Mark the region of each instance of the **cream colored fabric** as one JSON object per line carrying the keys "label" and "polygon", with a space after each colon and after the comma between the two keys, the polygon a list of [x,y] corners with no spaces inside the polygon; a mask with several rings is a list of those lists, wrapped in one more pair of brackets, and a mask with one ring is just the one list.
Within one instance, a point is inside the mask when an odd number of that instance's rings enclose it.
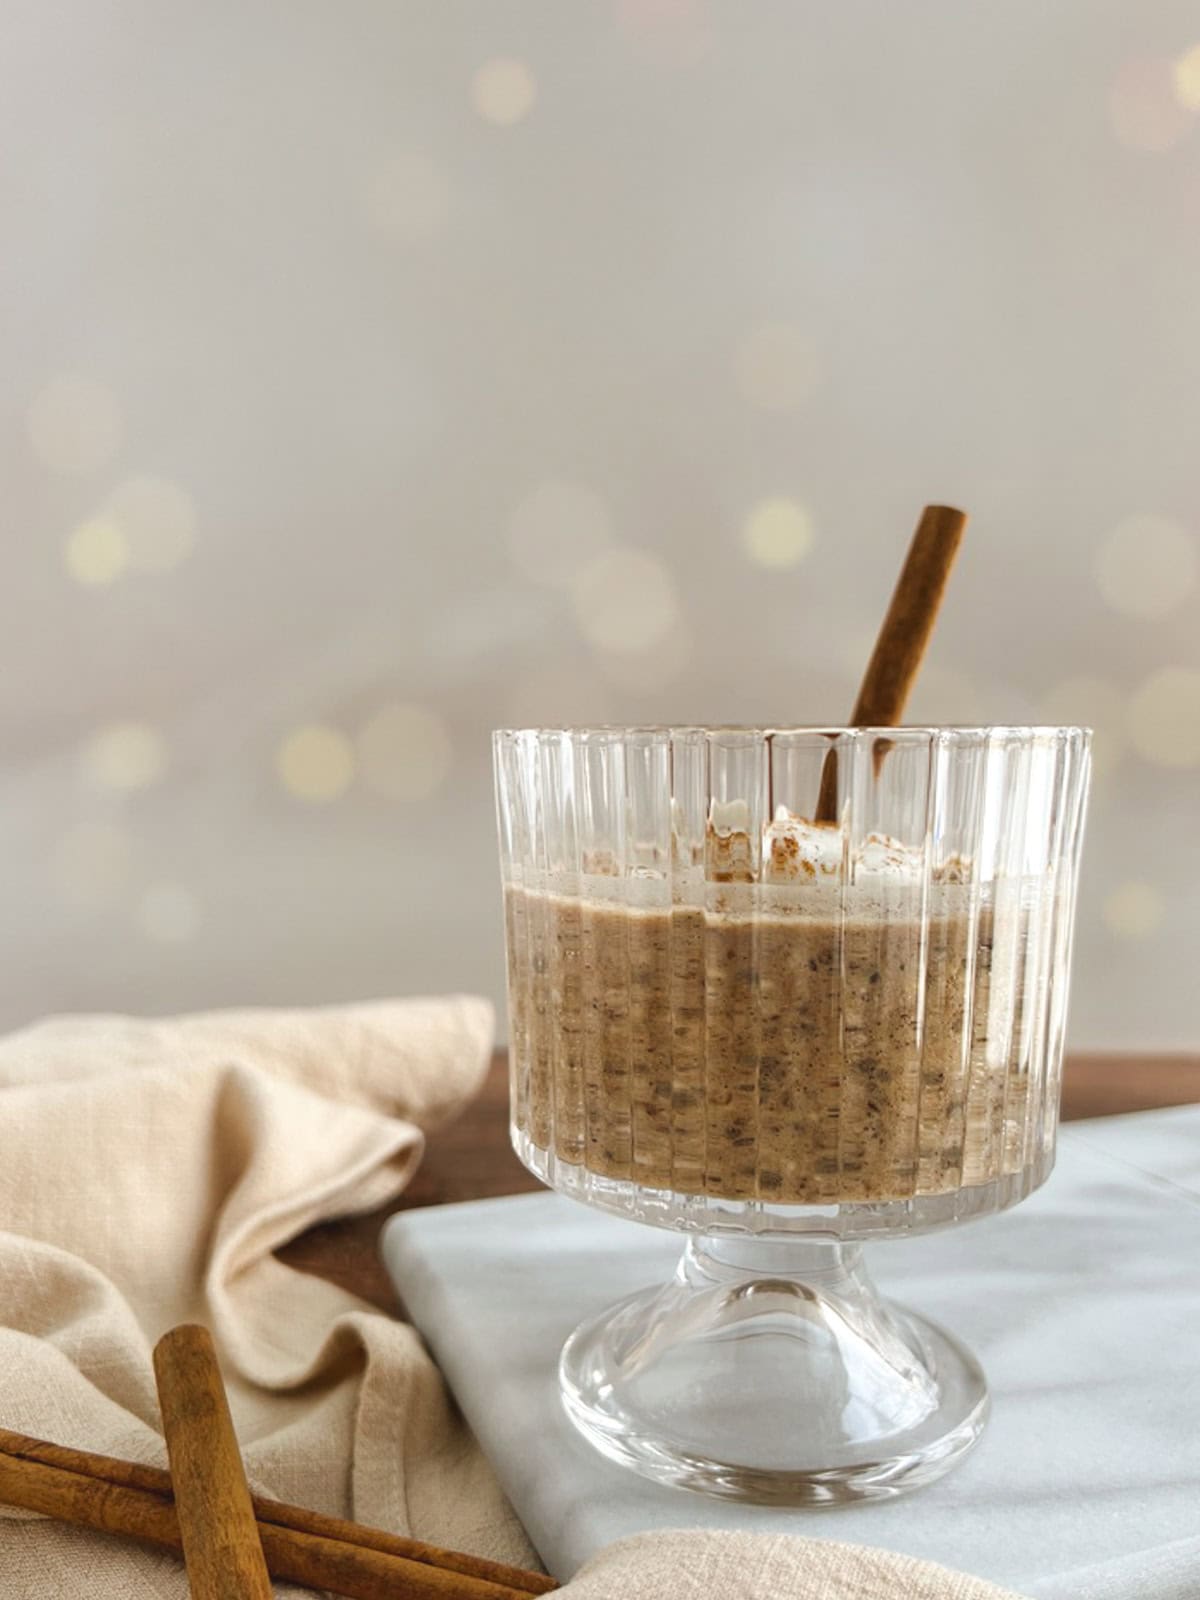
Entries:
{"label": "cream colored fabric", "polygon": [[612,1544],[582,1568],[568,1588],[570,1600],[710,1600],[718,1595],[725,1600],[1020,1600],[1004,1589],[928,1562],[875,1549],[829,1541],[744,1533],[725,1533],[690,1530],[640,1535]]}
{"label": "cream colored fabric", "polygon": [[[373,1004],[306,1012],[241,1012],[149,1021],[102,1017],[53,1019],[0,1042],[0,1424],[55,1441],[164,1465],[150,1353],[157,1336],[181,1320],[204,1320],[215,1330],[251,1479],[279,1498],[527,1564],[533,1555],[479,1452],[449,1404],[440,1378],[413,1331],[329,1284],[278,1263],[271,1250],[317,1220],[375,1207],[399,1193],[421,1157],[424,1133],[469,1098],[486,1069],[493,1035],[490,1006],[458,998]],[[0,1521],[0,1594],[7,1600],[186,1596],[177,1561],[40,1521]]]}
{"label": "cream colored fabric", "polygon": [[[399,1193],[420,1158],[425,1131],[458,1109],[480,1083],[491,1048],[492,1013],[484,1002],[459,997],[285,1012],[249,1011],[149,1021],[107,1017],[55,1019],[0,1040],[0,1425],[67,1444],[165,1465],[150,1359],[154,1340],[174,1322],[202,1319],[215,1330],[252,1482],[277,1497],[530,1566],[534,1554],[414,1332],[325,1282],[281,1265],[271,1251],[315,1221],[377,1207]],[[714,1593],[776,1600],[996,1600],[998,1589],[902,1558],[825,1543],[691,1532],[621,1542],[594,1560],[569,1587],[574,1600],[684,1600]],[[176,1559],[8,1511],[0,1516],[0,1595],[18,1600],[183,1600],[187,1585]]]}

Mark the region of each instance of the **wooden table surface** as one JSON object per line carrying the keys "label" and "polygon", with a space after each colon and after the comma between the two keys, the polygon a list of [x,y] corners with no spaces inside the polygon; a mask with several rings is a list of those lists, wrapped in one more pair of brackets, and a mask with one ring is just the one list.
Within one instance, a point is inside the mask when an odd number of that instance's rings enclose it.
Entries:
{"label": "wooden table surface", "polygon": [[[455,1121],[430,1136],[426,1156],[405,1193],[380,1211],[314,1227],[278,1252],[285,1263],[331,1280],[390,1313],[399,1310],[397,1299],[379,1260],[377,1242],[382,1224],[396,1209],[505,1195],[538,1189],[542,1185],[522,1167],[509,1147],[507,1073],[503,1052],[496,1055],[481,1093]],[[1063,1117],[1069,1120],[1200,1101],[1200,1055],[1114,1055],[1068,1056],[1064,1076]]]}

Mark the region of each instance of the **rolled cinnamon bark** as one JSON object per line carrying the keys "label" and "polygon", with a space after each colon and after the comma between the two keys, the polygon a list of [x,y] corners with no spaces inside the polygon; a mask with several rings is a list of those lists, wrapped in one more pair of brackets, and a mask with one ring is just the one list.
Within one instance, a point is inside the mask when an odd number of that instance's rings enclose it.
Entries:
{"label": "rolled cinnamon bark", "polygon": [[[952,507],[933,505],[925,507],[915,532],[856,698],[849,725],[857,727],[885,727],[898,725],[930,637],[967,522],[966,514]],[[837,754],[832,749],[824,761],[815,821],[834,824],[837,820]],[[875,753],[877,770],[888,747],[882,743]]]}

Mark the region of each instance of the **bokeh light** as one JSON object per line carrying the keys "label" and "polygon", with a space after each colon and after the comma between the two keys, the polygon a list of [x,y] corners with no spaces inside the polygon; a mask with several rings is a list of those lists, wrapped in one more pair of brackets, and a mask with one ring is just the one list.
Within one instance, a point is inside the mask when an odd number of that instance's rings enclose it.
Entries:
{"label": "bokeh light", "polygon": [[1193,112],[1200,112],[1200,44],[1198,44],[1173,62],[1173,77],[1176,96],[1180,104],[1186,109]]}
{"label": "bokeh light", "polygon": [[323,724],[308,724],[293,730],[281,743],[276,753],[276,769],[281,784],[290,795],[311,803],[328,803],[344,795],[353,780],[355,769],[354,749],[349,739],[337,729]]}
{"label": "bokeh light", "polygon": [[643,653],[668,636],[680,618],[673,577],[662,562],[647,551],[618,546],[601,552],[580,571],[572,587],[576,617],[584,637],[598,649],[620,655]]}
{"label": "bokeh light", "polygon": [[1093,729],[1092,768],[1098,776],[1107,775],[1119,761],[1126,747],[1127,702],[1125,694],[1113,684],[1097,676],[1079,674],[1067,677],[1051,687],[1038,703],[1038,715],[1041,721],[1050,726],[1087,726]]}
{"label": "bokeh light", "polygon": [[1112,609],[1125,614],[1150,618],[1164,615],[1184,601],[1195,584],[1200,561],[1194,536],[1178,524],[1160,516],[1141,514],[1124,519],[1106,538],[1096,556],[1096,576],[1103,598]]}
{"label": "bokeh light", "polygon": [[184,886],[170,881],[150,885],[139,898],[136,909],[136,920],[144,936],[157,942],[172,943],[185,942],[194,936],[199,923],[199,906],[195,895]]}
{"label": "bokeh light", "polygon": [[[692,638],[685,624],[677,620],[666,632],[644,647],[636,650],[611,651],[599,649],[594,653],[597,667],[609,683],[635,698],[652,696],[683,678],[692,661]],[[578,720],[576,714],[567,721]]]}
{"label": "bokeh light", "polygon": [[149,476],[136,476],[123,480],[109,499],[106,516],[118,526],[126,543],[130,568],[145,572],[167,572],[182,563],[193,549],[197,514],[190,496],[176,482]]}
{"label": "bokeh light", "polygon": [[50,469],[64,473],[82,473],[96,470],[110,461],[120,446],[122,434],[121,408],[115,394],[106,386],[86,376],[66,375],[52,380],[37,394],[30,406],[27,419],[30,440],[37,457]]}
{"label": "bokeh light", "polygon": [[510,520],[509,549],[513,562],[526,577],[538,583],[553,587],[570,587],[582,569],[612,538],[608,511],[599,494],[584,485],[562,480],[548,480],[540,484],[517,505]]}
{"label": "bokeh light", "polygon": [[1120,938],[1134,941],[1148,938],[1160,927],[1165,911],[1165,903],[1162,895],[1152,884],[1138,880],[1131,880],[1116,886],[1103,901],[1102,914],[1106,925],[1113,934]]}
{"label": "bokeh light", "polygon": [[364,782],[378,794],[404,801],[420,800],[434,794],[447,779],[452,759],[452,742],[448,727],[439,715],[423,705],[396,702],[378,709],[363,726],[357,740],[358,763]]}
{"label": "bokeh light", "polygon": [[94,908],[113,901],[122,890],[128,875],[131,857],[130,839],[125,831],[110,822],[82,822],[71,828],[57,841],[50,854],[51,873],[60,896],[65,903],[81,908]]}
{"label": "bokeh light", "polygon": [[108,790],[131,791],[148,787],[163,777],[167,764],[167,748],[161,733],[149,724],[131,720],[113,723],[99,728],[85,744],[83,755],[86,776],[95,787]]}
{"label": "bokeh light", "polygon": [[1148,762],[1171,768],[1189,768],[1200,765],[1200,671],[1182,667],[1167,667],[1151,675],[1129,700],[1127,731],[1134,747]]}
{"label": "bokeh light", "polygon": [[1165,153],[1181,142],[1192,129],[1193,119],[1178,97],[1176,66],[1166,58],[1138,57],[1125,62],[1118,71],[1110,90],[1109,111],[1111,126],[1119,143],[1131,150],[1147,153]]}
{"label": "bokeh light", "polygon": [[516,58],[501,57],[489,60],[476,70],[471,81],[471,103],[476,113],[484,120],[498,127],[511,127],[526,119],[533,107],[537,94],[536,79],[528,63]]}
{"label": "bokeh light", "polygon": [[114,581],[130,564],[130,548],[124,530],[111,515],[91,518],[77,525],[68,536],[63,549],[64,564],[69,575],[79,583],[93,587],[104,586]]}
{"label": "bokeh light", "polygon": [[819,380],[819,365],[810,341],[800,329],[790,324],[781,323],[760,326],[750,330],[739,343],[736,354],[736,375],[739,390],[751,404],[766,411],[785,412],[796,408],[811,396]]}
{"label": "bokeh light", "polygon": [[751,561],[764,568],[775,570],[790,568],[798,564],[810,550],[814,540],[813,521],[806,509],[795,501],[784,497],[774,497],[760,502],[752,508],[742,527],[742,542]]}
{"label": "bokeh light", "polygon": [[395,154],[374,173],[367,184],[364,200],[368,220],[382,235],[406,243],[429,242],[443,232],[448,220],[451,206],[450,187],[437,165],[421,152],[408,151]]}

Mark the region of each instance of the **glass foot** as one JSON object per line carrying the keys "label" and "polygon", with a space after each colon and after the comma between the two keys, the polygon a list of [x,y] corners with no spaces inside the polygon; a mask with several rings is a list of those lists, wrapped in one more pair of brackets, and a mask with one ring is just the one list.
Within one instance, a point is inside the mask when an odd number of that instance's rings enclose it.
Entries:
{"label": "glass foot", "polygon": [[860,1246],[820,1240],[750,1241],[703,1236],[689,1241],[672,1283],[633,1295],[578,1327],[562,1349],[560,1379],[565,1408],[577,1428],[607,1456],[657,1481],[746,1502],[811,1505],[896,1496],[941,1477],[978,1440],[989,1404],[983,1371],[970,1353],[934,1323],[880,1300],[866,1272]]}

